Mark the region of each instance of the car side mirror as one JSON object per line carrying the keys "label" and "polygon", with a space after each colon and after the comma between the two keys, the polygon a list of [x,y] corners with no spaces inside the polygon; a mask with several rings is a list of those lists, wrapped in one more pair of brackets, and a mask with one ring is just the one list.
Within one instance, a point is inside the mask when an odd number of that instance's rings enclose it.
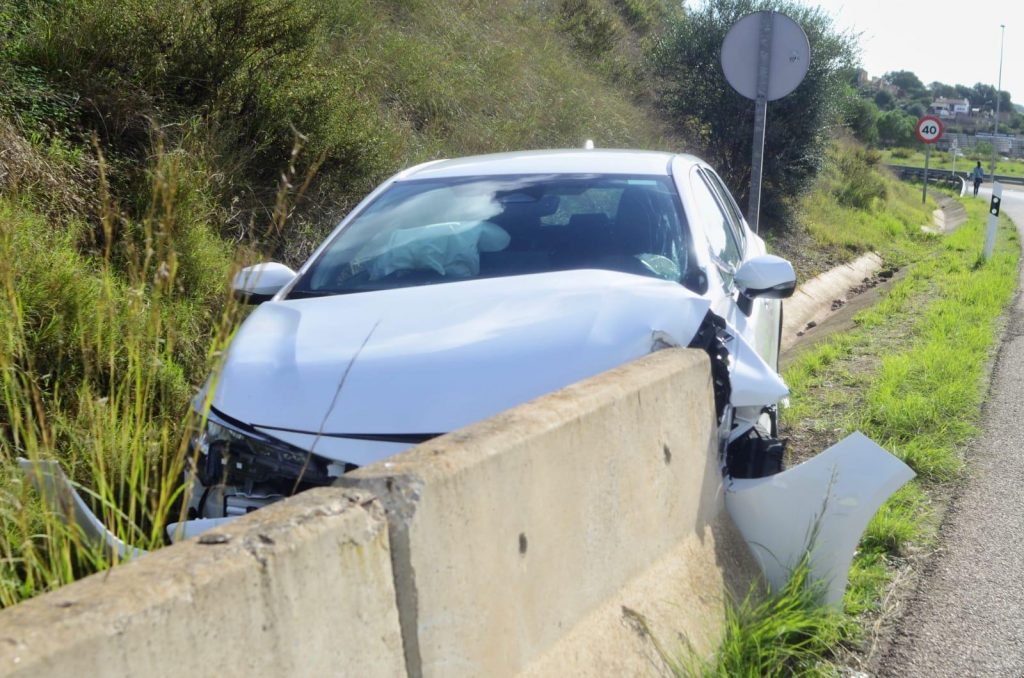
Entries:
{"label": "car side mirror", "polygon": [[752,258],[742,264],[734,275],[734,281],[740,292],[738,304],[743,314],[750,315],[753,298],[782,299],[790,297],[796,289],[796,278],[795,273],[789,261],[774,255],[761,255]]}
{"label": "car side mirror", "polygon": [[246,303],[258,304],[268,300],[296,278],[296,272],[282,264],[274,262],[266,262],[244,268],[235,275],[232,284],[232,290],[235,296]]}

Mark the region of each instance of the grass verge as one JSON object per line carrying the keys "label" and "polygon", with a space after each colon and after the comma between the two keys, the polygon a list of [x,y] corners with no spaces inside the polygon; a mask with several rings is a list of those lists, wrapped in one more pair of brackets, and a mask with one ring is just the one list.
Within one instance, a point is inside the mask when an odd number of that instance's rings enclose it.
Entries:
{"label": "grass verge", "polygon": [[[225,280],[233,262],[228,245],[197,223],[181,229],[179,209],[187,209],[186,182],[171,156],[158,155],[151,170],[153,206],[144,219],[136,223],[106,205],[99,235],[78,221],[57,229],[27,205],[0,198],[0,606],[7,606],[117,563],[118,551],[88,544],[79,530],[45,507],[17,467],[16,459],[56,460],[92,505],[95,513],[123,542],[147,550],[164,544],[163,525],[180,517],[182,472],[193,415],[189,403],[196,387],[190,376],[209,371],[234,327],[239,308],[225,293]],[[95,256],[81,252],[83,240],[103,254]]]}
{"label": "grass verge", "polygon": [[[924,167],[925,153],[921,151],[912,151],[907,149],[881,150],[880,153],[884,163],[912,167]],[[990,158],[989,154],[979,154],[972,152],[965,157],[957,157],[955,164],[956,171],[966,173],[970,172],[975,166],[977,161],[981,162],[987,177],[989,170]],[[1005,160],[1001,159],[997,161],[996,174],[1012,176],[1024,176],[1024,160],[1016,159]],[[947,151],[943,152],[936,151],[932,153],[929,162],[929,168],[948,170],[954,169],[952,153]]]}
{"label": "grass verge", "polygon": [[[906,273],[877,304],[854,317],[855,329],[829,338],[797,358],[783,374],[793,393],[790,407],[783,411],[782,432],[791,439],[791,464],[823,450],[859,429],[911,466],[919,476],[891,497],[869,524],[855,557],[842,612],[822,608],[804,571],[798,568],[788,585],[759,601],[752,597],[727,609],[724,638],[715,655],[707,660],[690,657],[667,662],[677,676],[837,675],[839,664],[868,664],[876,639],[872,624],[884,615],[886,602],[909,556],[926,552],[938,530],[936,507],[958,479],[964,467],[964,451],[978,424],[1003,314],[1016,288],[1020,241],[1010,222],[1003,218],[993,259],[984,263],[980,257],[987,217],[986,202],[966,199],[969,221],[949,237],[924,236],[915,225],[927,211],[913,189],[883,179],[884,191],[860,209],[844,205],[833,211],[833,223],[857,227],[834,236],[856,248],[873,242],[887,261],[905,267]],[[838,186],[830,185],[837,177],[826,174],[804,208],[812,218]],[[872,217],[886,211],[887,218]]]}
{"label": "grass verge", "polygon": [[899,266],[920,256],[920,226],[931,222],[931,212],[937,207],[932,200],[922,205],[919,191],[897,180],[888,172],[879,170],[879,155],[850,141],[838,141],[829,151],[826,163],[812,190],[802,198],[796,211],[801,227],[766,236],[773,250],[791,260],[800,279],[805,280],[868,251],[883,252],[889,265]]}
{"label": "grass verge", "polygon": [[[867,620],[880,615],[888,586],[905,557],[925,549],[936,535],[935,499],[947,493],[964,468],[964,449],[975,431],[988,385],[988,374],[999,334],[1000,319],[1016,288],[1020,242],[1009,221],[1003,220],[993,259],[982,263],[980,253],[987,213],[984,202],[967,200],[969,222],[952,235],[916,246],[918,258],[878,306],[858,314],[854,331],[834,337],[797,359],[784,375],[793,392],[790,408],[783,413],[784,430],[797,440],[797,456],[818,451],[859,429],[911,466],[919,477],[891,498],[869,525],[854,561],[844,611],[864,629]],[[858,636],[855,632],[845,639],[851,644]]]}

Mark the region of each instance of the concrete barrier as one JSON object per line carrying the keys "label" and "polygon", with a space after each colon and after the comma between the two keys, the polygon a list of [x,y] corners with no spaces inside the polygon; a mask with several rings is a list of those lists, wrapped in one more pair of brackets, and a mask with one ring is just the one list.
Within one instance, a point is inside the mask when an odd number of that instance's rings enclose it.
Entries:
{"label": "concrete barrier", "polygon": [[3,611],[0,615],[0,673],[29,676],[197,676],[214,675],[395,676],[403,674],[402,646],[395,603],[386,526],[380,507],[370,495],[331,488],[312,491],[255,513],[193,541],[177,544]]}
{"label": "concrete barrier", "polygon": [[665,669],[653,640],[669,651],[711,652],[720,637],[727,596],[744,594],[759,576],[755,562],[724,508],[707,356],[698,351],[671,348],[593,378],[343,477],[345,487],[317,489],[261,510],[188,542],[178,544],[0,612],[0,672],[32,676],[325,675],[377,676],[642,675]]}
{"label": "concrete barrier", "polygon": [[744,594],[758,572],[745,544],[724,511],[715,439],[713,399],[706,354],[698,351],[676,349],[661,352],[583,382],[344,477],[342,483],[378,494],[387,510],[407,668],[409,676],[634,675],[649,673],[659,664],[650,635],[674,648],[680,641],[699,652],[709,652],[718,640],[727,591]]}

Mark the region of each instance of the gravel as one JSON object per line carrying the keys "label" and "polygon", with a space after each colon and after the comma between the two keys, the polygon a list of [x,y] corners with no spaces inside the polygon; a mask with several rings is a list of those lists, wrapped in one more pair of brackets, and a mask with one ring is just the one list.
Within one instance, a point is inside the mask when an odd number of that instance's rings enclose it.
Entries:
{"label": "gravel", "polygon": [[[982,433],[968,451],[968,475],[948,511],[943,525],[940,549],[930,560],[878,670],[880,676],[916,677],[965,676],[1024,676],[1024,295],[1018,294],[1010,313],[1008,326],[992,376],[991,391],[982,422]],[[1018,230],[1024,235],[1024,192],[1004,190],[1002,208],[1018,225]],[[1024,288],[1024,271],[1019,284]]]}

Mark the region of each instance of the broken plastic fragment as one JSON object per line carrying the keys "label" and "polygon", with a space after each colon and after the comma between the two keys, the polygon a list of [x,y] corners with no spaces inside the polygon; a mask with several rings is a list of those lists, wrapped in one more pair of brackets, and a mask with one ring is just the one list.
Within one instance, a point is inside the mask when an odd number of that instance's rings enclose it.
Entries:
{"label": "broken plastic fragment", "polygon": [[75,489],[57,462],[52,460],[33,461],[18,457],[18,464],[51,509],[63,517],[66,524],[79,526],[86,542],[94,547],[103,546],[109,551],[116,552],[120,559],[139,557],[147,551],[129,546],[107,529],[91,510]]}
{"label": "broken plastic fragment", "polygon": [[915,474],[908,466],[858,431],[810,460],[778,474],[759,479],[726,479],[725,502],[733,520],[748,543],[770,586],[776,591],[785,585],[791,572],[810,547],[811,578],[825,583],[825,602],[838,607],[841,603],[855,549],[867,525],[883,503]]}

